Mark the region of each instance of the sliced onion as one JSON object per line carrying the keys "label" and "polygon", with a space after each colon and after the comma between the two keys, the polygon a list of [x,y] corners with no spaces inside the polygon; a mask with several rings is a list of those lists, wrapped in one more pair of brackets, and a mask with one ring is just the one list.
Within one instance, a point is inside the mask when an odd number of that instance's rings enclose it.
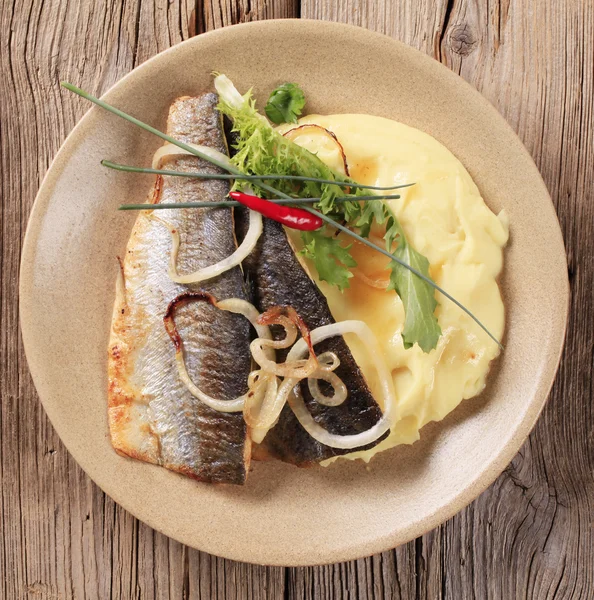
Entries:
{"label": "sliced onion", "polygon": [[253,371],[250,375],[249,385],[250,389],[247,396],[244,408],[244,419],[250,430],[250,436],[254,442],[261,443],[269,430],[273,427],[277,420],[284,405],[279,406],[276,400],[278,393],[278,378],[272,374],[261,371]]}
{"label": "sliced onion", "polygon": [[[308,388],[313,399],[320,404],[327,406],[338,406],[344,402],[348,396],[348,391],[343,381],[334,373],[327,373],[320,371],[314,373],[308,379]],[[329,383],[333,388],[333,396],[326,396],[320,389],[319,384],[320,379]]]}
{"label": "sliced onion", "polygon": [[[273,339],[270,329],[268,326],[259,322],[260,314],[254,305],[245,300],[237,298],[231,298],[217,301],[215,305],[220,309],[237,314],[240,314],[247,318],[255,329],[259,338],[269,340]],[[270,349],[269,352],[269,357],[274,359],[274,350]]]}
{"label": "sliced onion", "polygon": [[[250,347],[254,360],[266,371],[273,373],[278,376],[303,378],[308,377],[319,367],[318,362],[310,342],[310,333],[304,322],[295,310],[291,307],[273,307],[261,315],[258,320],[259,323],[269,325],[281,325],[285,330],[285,338],[274,341],[259,338],[253,341]],[[270,360],[265,355],[264,348],[268,347],[279,349],[287,348],[293,344],[297,336],[297,327],[301,332],[302,336],[310,355],[307,361],[303,360],[290,361],[280,364]]]}
{"label": "sliced onion", "polygon": [[[330,433],[316,422],[307,408],[297,384],[299,380],[293,378],[284,380],[279,390],[279,395],[284,394],[297,419],[310,435],[319,442],[328,446],[341,449],[354,449],[374,442],[390,429],[396,420],[396,402],[393,381],[374,334],[364,322],[351,320],[320,327],[311,332],[311,341],[314,345],[331,337],[348,333],[354,333],[358,335],[371,355],[381,383],[384,403],[382,416],[378,422],[369,429],[362,433],[351,435],[339,435]],[[304,340],[299,340],[290,351],[287,360],[298,360],[309,350]],[[288,394],[294,387],[294,394]]]}
{"label": "sliced onion", "polygon": [[[172,143],[166,143],[158,149],[153,156],[152,165],[152,169],[159,169],[163,160],[167,157],[184,155],[197,156],[192,153]],[[211,147],[190,143],[185,144],[212,158],[228,166],[232,166],[229,156]]]}
{"label": "sliced onion", "polygon": [[248,393],[231,400],[222,400],[214,398],[202,391],[194,384],[189,375],[185,363],[183,349],[183,343],[175,324],[174,316],[178,307],[193,301],[205,301],[220,309],[243,315],[256,327],[258,334],[265,338],[272,339],[271,333],[268,327],[257,323],[259,314],[256,308],[247,301],[237,298],[229,299],[219,302],[212,295],[205,292],[185,292],[171,301],[164,317],[165,328],[176,349],[176,362],[180,378],[192,394],[213,409],[224,413],[243,411]]}
{"label": "sliced onion", "polygon": [[282,135],[290,140],[314,154],[328,166],[338,172],[349,177],[349,171],[346,157],[343,146],[333,132],[317,124],[303,124],[289,130]]}
{"label": "sliced onion", "polygon": [[[202,292],[186,292],[171,302],[164,318],[166,329],[176,348],[176,362],[180,378],[193,395],[215,410],[222,412],[236,412],[243,411],[245,420],[250,430],[250,437],[257,443],[261,443],[267,433],[277,420],[284,405],[278,402],[278,379],[272,372],[252,371],[248,379],[248,393],[232,400],[221,400],[213,398],[201,391],[192,381],[187,371],[183,354],[183,344],[174,322],[175,311],[180,304],[198,300],[207,301],[219,309],[242,315],[248,319],[255,329],[260,339],[274,341],[269,327],[259,322],[260,314],[252,304],[242,299],[234,298],[217,301],[212,295]],[[263,350],[265,358],[276,365],[274,348],[268,347]]]}
{"label": "sliced onion", "polygon": [[[269,430],[275,423],[283,407],[276,402],[279,383],[277,377],[272,373],[268,373],[262,370],[251,371],[248,381],[249,392],[246,396],[243,412],[246,423],[250,429],[250,436],[254,442],[261,443]],[[259,322],[260,314],[254,306],[245,300],[234,298],[220,301],[216,304],[219,308],[245,316],[256,330],[259,340],[274,340],[269,327]],[[266,358],[276,364],[274,347],[265,347],[263,351]]]}
{"label": "sliced onion", "polygon": [[[389,429],[395,420],[396,403],[392,379],[375,338],[368,326],[361,321],[345,321],[321,327],[309,332],[295,311],[289,307],[276,307],[260,316],[255,306],[244,300],[236,298],[218,301],[210,294],[203,292],[186,292],[171,302],[164,318],[166,329],[176,348],[176,362],[180,378],[192,394],[213,409],[225,413],[242,411],[253,441],[260,444],[269,430],[277,421],[284,406],[287,401],[300,423],[312,437],[321,443],[335,448],[352,449],[374,442]],[[263,369],[251,372],[248,381],[249,392],[232,400],[222,400],[211,397],[196,386],[188,374],[184,358],[182,341],[174,321],[174,313],[178,306],[194,300],[208,301],[217,308],[245,316],[256,329],[259,336],[255,350]],[[382,418],[372,427],[361,434],[343,436],[330,433],[315,422],[304,403],[298,384],[303,378],[308,378],[311,393],[315,400],[327,406],[336,406],[345,401],[348,393],[345,384],[332,372],[341,364],[335,353],[325,352],[317,359],[312,346],[331,337],[349,332],[357,334],[361,338],[371,355],[381,381],[384,402]],[[301,329],[303,337],[293,345],[284,364],[277,366],[274,355],[274,348],[286,348],[295,341],[297,326]],[[273,340],[268,324],[279,324],[285,326],[286,336],[281,340]],[[317,382],[320,378],[329,382],[335,390],[330,398],[322,394]],[[280,369],[290,373],[280,385],[276,371]],[[303,359],[309,353],[309,359]]]}
{"label": "sliced onion", "polygon": [[[201,282],[215,277],[241,264],[254,249],[263,230],[263,223],[262,214],[250,210],[249,227],[245,237],[233,254],[214,264],[189,274],[183,275],[178,274],[176,265],[180,244],[180,237],[176,227],[164,220],[153,215],[152,218],[166,226],[172,236],[172,245],[168,273],[169,277],[175,282],[181,284],[189,284]],[[167,143],[156,151],[153,157],[152,167],[157,170],[165,158],[171,156],[192,155],[192,153],[173,144]],[[207,146],[188,143],[188,145],[218,161],[228,166],[232,166],[230,159],[227,155]],[[246,185],[243,190],[248,194],[253,192],[250,186]]]}
{"label": "sliced onion", "polygon": [[[278,379],[273,374],[260,370],[256,370],[251,372],[248,378],[248,384],[249,390],[244,409],[244,415],[247,425],[253,428],[269,428],[277,417],[271,417],[270,408],[274,403],[278,389]],[[264,409],[267,414],[262,414]]]}
{"label": "sliced onion", "polygon": [[[250,436],[254,442],[261,443],[268,431],[275,423],[283,407],[276,402],[278,387],[278,378],[272,373],[260,370],[251,372],[247,382],[249,390],[245,397],[243,410],[246,423],[250,429]],[[273,340],[270,328],[259,321],[261,315],[252,304],[242,299],[233,298],[220,301],[216,304],[220,309],[242,315],[247,318],[255,329],[260,340]],[[274,347],[266,347],[263,351],[266,359],[276,364]]]}
{"label": "sliced onion", "polygon": [[150,216],[164,225],[170,232],[172,239],[172,244],[168,272],[169,277],[175,282],[181,284],[189,284],[201,282],[216,277],[229,270],[241,264],[245,259],[254,249],[263,230],[263,222],[261,213],[250,211],[249,218],[249,228],[243,241],[233,253],[229,256],[215,264],[199,269],[193,273],[182,275],[178,274],[176,265],[180,244],[180,237],[177,228],[170,223],[154,215]]}
{"label": "sliced onion", "polygon": [[[343,403],[348,396],[348,390],[344,383],[333,371],[340,365],[340,361],[334,352],[326,352],[317,357],[320,365],[317,371],[312,374],[308,379],[308,385],[310,393],[315,401],[326,406],[337,406]],[[328,396],[322,393],[318,383],[320,379],[324,380],[332,386],[333,390],[333,396]]]}
{"label": "sliced onion", "polygon": [[[249,225],[247,233],[242,242],[231,255],[212,265],[200,269],[190,274],[180,275],[177,271],[177,260],[180,244],[180,239],[178,228],[161,218],[154,215],[150,216],[164,225],[170,233],[172,240],[168,273],[170,279],[179,284],[190,284],[197,283],[211,279],[241,264],[254,249],[263,230],[263,221],[261,213],[250,211],[249,216]],[[170,155],[192,154],[172,144],[164,144],[155,154],[153,158],[153,168],[158,168],[163,158]],[[187,144],[216,159],[231,165],[229,157],[211,148],[194,144]],[[252,193],[251,187],[247,184],[244,188],[246,193]]]}

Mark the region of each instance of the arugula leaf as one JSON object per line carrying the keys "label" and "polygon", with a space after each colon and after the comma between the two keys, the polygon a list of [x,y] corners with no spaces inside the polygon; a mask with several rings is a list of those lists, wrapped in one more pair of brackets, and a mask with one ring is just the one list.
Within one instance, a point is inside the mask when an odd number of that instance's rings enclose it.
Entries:
{"label": "arugula leaf", "polygon": [[297,119],[300,115],[306,103],[304,93],[298,85],[293,83],[285,83],[274,90],[271,94],[265,107],[266,114],[271,121],[276,124],[289,123],[297,123]]}
{"label": "arugula leaf", "polygon": [[[436,347],[441,331],[435,312],[437,305],[434,288],[394,260],[390,265],[391,272],[388,290],[395,290],[403,302],[405,313],[405,320],[402,336],[404,347],[409,348],[417,342],[424,352],[428,352]],[[405,238],[403,230],[390,209],[386,207],[387,223],[387,230],[385,236],[387,250],[429,278],[429,263],[426,257],[414,250]],[[393,242],[397,242],[397,248],[393,249]]]}
{"label": "arugula leaf", "polygon": [[338,287],[341,292],[350,285],[348,281],[353,275],[348,269],[357,265],[349,251],[350,245],[346,247],[342,246],[337,238],[325,235],[321,230],[310,232],[303,232],[302,236],[304,243],[303,255],[313,260],[320,279]]}

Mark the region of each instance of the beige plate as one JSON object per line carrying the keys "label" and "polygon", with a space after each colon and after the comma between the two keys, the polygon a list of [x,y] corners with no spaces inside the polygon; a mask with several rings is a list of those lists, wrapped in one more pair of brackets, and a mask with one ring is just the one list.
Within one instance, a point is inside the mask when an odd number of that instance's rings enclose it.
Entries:
{"label": "beige plate", "polygon": [[288,80],[302,84],[312,113],[362,112],[392,118],[426,131],[443,143],[465,164],[493,211],[506,207],[511,219],[511,238],[503,281],[508,317],[506,349],[491,376],[485,395],[464,403],[443,422],[425,427],[420,442],[382,454],[369,465],[342,462],[327,469],[300,470],[280,463],[256,464],[245,488],[202,485],[157,467],[120,457],[110,447],[106,417],[106,353],[116,273],[116,257],[125,247],[135,215],[115,211],[120,202],[143,202],[151,183],[151,176],[116,173],[99,166],[101,158],[145,166],[161,141],[112,115],[93,107],[68,137],[45,178],[34,207],[26,237],[21,270],[21,315],[24,344],[36,387],[52,423],[72,455],[103,490],[142,521],[180,541],[210,553],[243,561],[279,565],[305,565],[347,560],[386,550],[434,528],[469,503],[497,477],[521,446],[540,413],[552,384],[563,344],[568,302],[568,286],[564,247],[554,209],[538,170],[516,136],[491,105],[465,82],[432,59],[386,37],[357,28],[323,22],[287,20],[245,24],[205,34],[174,47],[142,65],[112,88],[104,99],[156,126],[164,127],[168,106],[176,96],[199,93],[211,88],[211,70],[227,73],[242,91],[253,85],[261,107],[272,87]]}

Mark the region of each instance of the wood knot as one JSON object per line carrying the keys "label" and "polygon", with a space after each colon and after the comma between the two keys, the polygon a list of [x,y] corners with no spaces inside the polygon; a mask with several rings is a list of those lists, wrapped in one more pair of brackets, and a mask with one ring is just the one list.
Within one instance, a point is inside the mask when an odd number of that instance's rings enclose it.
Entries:
{"label": "wood knot", "polygon": [[466,24],[459,24],[452,27],[449,36],[449,42],[452,52],[461,56],[467,56],[475,50],[478,44],[478,41],[474,32],[470,26]]}

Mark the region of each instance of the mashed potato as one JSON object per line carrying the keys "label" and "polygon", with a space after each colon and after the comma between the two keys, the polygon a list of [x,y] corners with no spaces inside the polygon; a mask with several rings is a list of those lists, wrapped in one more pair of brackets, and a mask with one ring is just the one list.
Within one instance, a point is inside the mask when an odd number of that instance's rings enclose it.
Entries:
{"label": "mashed potato", "polygon": [[[496,216],[486,205],[466,169],[446,148],[429,135],[400,123],[383,118],[364,115],[314,116],[301,119],[300,124],[315,123],[333,132],[344,148],[351,176],[357,181],[381,186],[415,182],[414,186],[400,190],[401,198],[389,201],[414,248],[429,259],[432,279],[473,312],[497,338],[501,339],[504,329],[504,307],[497,281],[503,265],[503,248],[508,238],[508,225],[505,212]],[[344,457],[370,459],[375,453],[403,443],[411,443],[419,438],[419,431],[427,422],[441,420],[463,400],[478,395],[484,388],[490,362],[500,354],[497,345],[459,308],[440,294],[436,296],[439,303],[436,313],[443,333],[436,348],[426,354],[417,346],[404,350],[401,336],[404,320],[403,305],[396,293],[384,291],[388,276],[386,257],[364,246],[355,244],[352,249],[358,264],[349,289],[342,292],[317,280],[336,320],[357,319],[365,321],[373,330],[383,350],[394,380],[399,410],[399,421],[385,440],[371,450],[352,453]],[[347,337],[347,342],[377,398],[381,398],[374,368],[357,339]],[[336,162],[325,136],[307,135],[294,136],[294,141],[308,148],[334,167]],[[309,272],[316,278],[315,268]]]}

